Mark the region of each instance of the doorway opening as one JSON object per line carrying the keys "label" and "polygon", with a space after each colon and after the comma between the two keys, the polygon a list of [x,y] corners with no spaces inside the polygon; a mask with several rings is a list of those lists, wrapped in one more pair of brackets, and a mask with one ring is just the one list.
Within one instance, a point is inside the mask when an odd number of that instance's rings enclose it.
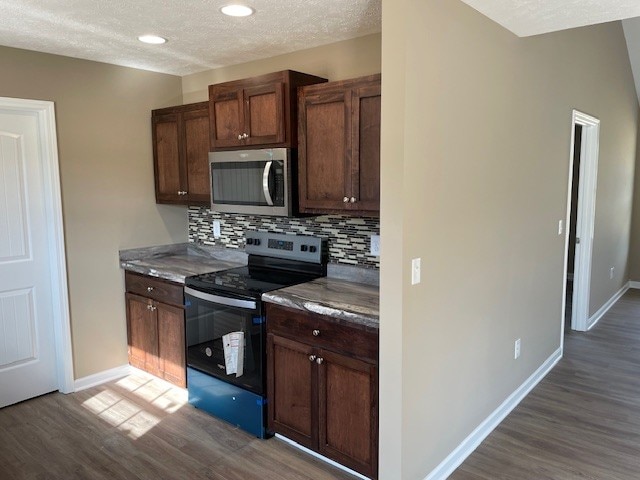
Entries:
{"label": "doorway opening", "polygon": [[589,317],[590,283],[595,213],[600,120],[574,109],[572,117],[572,130],[566,224],[563,312],[563,320],[564,332],[589,330]]}

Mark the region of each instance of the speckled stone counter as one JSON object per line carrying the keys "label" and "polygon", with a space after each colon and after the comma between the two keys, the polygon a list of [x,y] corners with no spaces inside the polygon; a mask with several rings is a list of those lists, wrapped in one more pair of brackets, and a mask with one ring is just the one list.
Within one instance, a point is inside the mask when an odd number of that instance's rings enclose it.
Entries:
{"label": "speckled stone counter", "polygon": [[333,277],[324,277],[310,282],[262,294],[262,299],[267,302],[331,317],[342,323],[358,324],[364,327],[378,329],[379,325],[379,288],[375,285],[354,282]]}
{"label": "speckled stone counter", "polygon": [[185,277],[237,267],[247,264],[247,256],[245,252],[231,249],[200,246],[188,243],[175,244],[123,250],[119,251],[121,267],[127,270],[179,283],[185,283]]}

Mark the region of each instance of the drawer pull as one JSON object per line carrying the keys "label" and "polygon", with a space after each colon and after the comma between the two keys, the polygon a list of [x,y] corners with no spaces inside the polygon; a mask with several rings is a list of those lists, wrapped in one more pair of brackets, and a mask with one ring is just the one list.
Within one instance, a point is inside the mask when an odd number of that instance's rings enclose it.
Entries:
{"label": "drawer pull", "polygon": [[319,365],[323,363],[324,359],[322,357],[318,357],[316,360],[316,363]]}
{"label": "drawer pull", "polygon": [[320,330],[316,330],[318,329],[312,331],[313,336],[317,336],[316,337],[320,335]]}
{"label": "drawer pull", "polygon": [[149,293],[153,291],[154,289],[154,287],[150,286],[147,287],[147,292],[149,292]]}
{"label": "drawer pull", "polygon": [[313,362],[315,361],[317,357],[314,355],[310,355],[309,358],[310,361]]}

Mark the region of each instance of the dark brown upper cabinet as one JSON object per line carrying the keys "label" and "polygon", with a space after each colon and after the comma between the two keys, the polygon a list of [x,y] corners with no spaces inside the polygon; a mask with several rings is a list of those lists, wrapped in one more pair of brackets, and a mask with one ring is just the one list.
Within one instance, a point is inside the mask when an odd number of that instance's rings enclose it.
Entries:
{"label": "dark brown upper cabinet", "polygon": [[208,167],[209,137],[209,120],[208,101],[192,104],[166,108],[152,111],[152,123],[156,202],[189,205],[210,205],[210,193]]}
{"label": "dark brown upper cabinet", "polygon": [[309,86],[300,89],[298,102],[299,118],[299,204],[301,213],[321,214],[330,213],[370,216],[379,216],[380,186],[380,131],[381,109],[381,75],[373,75],[355,79]]}
{"label": "dark brown upper cabinet", "polygon": [[328,81],[322,78],[293,71],[288,70],[245,79],[222,83],[209,86],[210,140],[211,150],[229,150],[255,147],[280,147],[293,148],[297,146],[297,118],[296,103],[298,87]]}

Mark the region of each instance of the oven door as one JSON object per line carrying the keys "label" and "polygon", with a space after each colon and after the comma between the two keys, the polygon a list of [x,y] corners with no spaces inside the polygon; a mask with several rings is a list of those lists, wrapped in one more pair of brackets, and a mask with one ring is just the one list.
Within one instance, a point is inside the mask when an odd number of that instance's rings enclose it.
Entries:
{"label": "oven door", "polygon": [[[265,380],[263,374],[265,359],[265,324],[260,301],[254,297],[228,294],[221,295],[202,292],[185,286],[187,365],[202,372],[261,395],[265,393]],[[235,345],[236,349],[227,346],[226,358],[224,340],[229,341],[227,334],[242,331],[243,345]],[[236,373],[226,373],[230,369],[236,366]],[[233,358],[239,351],[241,358]],[[239,338],[237,334],[231,337]]]}

